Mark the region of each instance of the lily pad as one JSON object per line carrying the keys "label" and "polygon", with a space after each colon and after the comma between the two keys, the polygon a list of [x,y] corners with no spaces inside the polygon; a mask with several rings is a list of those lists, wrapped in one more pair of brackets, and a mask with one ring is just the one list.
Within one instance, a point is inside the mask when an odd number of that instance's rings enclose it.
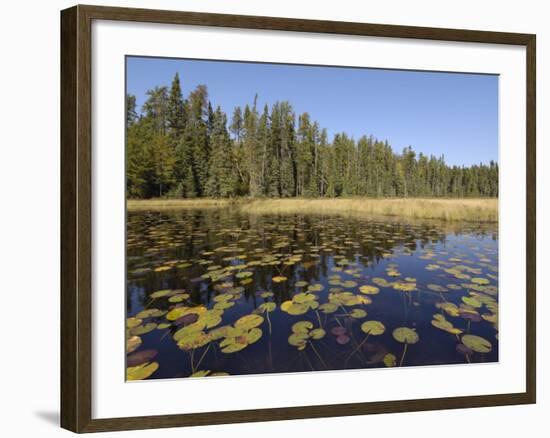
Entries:
{"label": "lily pad", "polygon": [[381,291],[380,290],[378,287],[370,285],[364,285],[359,288],[359,291],[364,294],[371,295],[377,294]]}
{"label": "lily pad", "polygon": [[389,353],[384,356],[383,361],[386,367],[395,367],[397,363],[396,356],[390,353]]}
{"label": "lily pad", "polygon": [[487,340],[479,336],[467,334],[462,337],[462,343],[472,350],[476,352],[483,353],[489,353],[492,349],[492,344]]}
{"label": "lily pad", "polygon": [[318,328],[311,330],[309,333],[309,335],[312,339],[317,340],[321,339],[326,335],[326,331],[324,329],[320,328]]}
{"label": "lily pad", "polygon": [[141,350],[127,356],[126,361],[126,367],[136,366],[144,363],[151,362],[157,355],[159,351],[152,349],[146,350]]}
{"label": "lily pad", "polygon": [[149,323],[135,327],[130,330],[131,335],[142,335],[150,332],[154,330],[157,326],[157,324],[153,322],[149,322]]}
{"label": "lily pad", "polygon": [[262,316],[255,314],[250,314],[242,317],[237,320],[234,324],[235,328],[239,328],[244,330],[248,330],[257,327],[263,323],[264,319]]}
{"label": "lily pad", "polygon": [[273,302],[267,302],[263,303],[258,306],[258,310],[263,313],[270,312],[274,311],[276,308],[276,304]]}
{"label": "lily pad", "polygon": [[141,337],[137,336],[132,336],[126,340],[126,351],[127,353],[131,353],[139,348],[139,347],[142,343]]}
{"label": "lily pad", "polygon": [[407,327],[399,327],[394,330],[392,334],[395,340],[402,343],[410,344],[414,344],[418,342],[419,337],[415,330]]}
{"label": "lily pad", "polygon": [[126,326],[130,329],[132,329],[141,325],[142,321],[142,319],[135,317],[131,317],[126,319]]}
{"label": "lily pad", "polygon": [[314,326],[312,322],[308,321],[301,321],[294,323],[292,327],[292,331],[293,333],[302,334],[307,334],[313,327]]}
{"label": "lily pad", "polygon": [[367,316],[367,312],[363,309],[361,309],[355,308],[357,309],[353,309],[350,313],[350,317],[357,319],[359,319],[363,318]]}
{"label": "lily pad", "polygon": [[142,380],[146,379],[152,375],[159,367],[159,364],[156,362],[147,363],[141,364],[136,366],[128,367],[126,371],[126,377],[128,381]]}
{"label": "lily pad", "polygon": [[373,320],[372,320],[364,322],[361,326],[361,330],[365,333],[374,336],[383,334],[385,332],[385,328],[384,324],[379,321]]}

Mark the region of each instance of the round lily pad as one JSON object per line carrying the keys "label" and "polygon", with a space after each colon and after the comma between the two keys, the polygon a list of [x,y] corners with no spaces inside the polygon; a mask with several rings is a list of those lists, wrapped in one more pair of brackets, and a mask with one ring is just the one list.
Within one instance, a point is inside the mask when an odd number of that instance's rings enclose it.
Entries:
{"label": "round lily pad", "polygon": [[367,312],[363,309],[360,309],[356,308],[351,311],[350,314],[351,317],[357,319],[363,318],[367,316]]}
{"label": "round lily pad", "polygon": [[130,329],[132,329],[141,325],[142,321],[142,319],[141,318],[133,317],[128,317],[126,321],[126,326]]}
{"label": "round lily pad", "polygon": [[384,333],[385,332],[385,328],[384,324],[379,321],[373,320],[372,320],[364,322],[361,326],[361,330],[365,333],[371,335],[380,335]]}
{"label": "round lily pad", "polygon": [[300,321],[293,324],[292,328],[292,332],[294,333],[307,334],[313,327],[313,323],[309,321]]}
{"label": "round lily pad", "polygon": [[395,367],[397,363],[396,360],[396,356],[390,353],[389,353],[384,356],[383,361],[386,367]]}
{"label": "round lily pad", "polygon": [[395,340],[402,343],[410,344],[414,344],[419,341],[419,337],[415,330],[407,327],[399,327],[394,330],[392,334]]}
{"label": "round lily pad", "polygon": [[381,291],[380,290],[378,287],[370,285],[364,285],[359,288],[359,291],[364,294],[371,295],[377,294]]}
{"label": "round lily pad", "polygon": [[249,330],[262,324],[264,320],[262,316],[255,314],[250,314],[242,317],[237,320],[234,324],[235,327],[245,330]]}
{"label": "round lily pad", "polygon": [[489,353],[492,349],[492,344],[487,340],[479,336],[473,335],[464,335],[462,338],[462,343],[472,350],[476,352],[483,353]]}
{"label": "round lily pad", "polygon": [[326,335],[326,331],[324,329],[320,328],[318,328],[311,330],[309,333],[309,335],[312,339],[317,340],[321,339]]}
{"label": "round lily pad", "polygon": [[328,302],[330,303],[324,303],[319,306],[319,310],[327,314],[334,313],[338,308],[338,306],[336,304],[332,303]]}
{"label": "round lily pad", "polygon": [[157,326],[157,324],[153,322],[149,322],[149,323],[132,328],[130,331],[132,335],[142,335],[150,332],[154,330]]}
{"label": "round lily pad", "polygon": [[262,312],[263,313],[267,312],[271,312],[275,310],[276,308],[276,304],[273,302],[265,302],[258,306],[258,310]]}
{"label": "round lily pad", "polygon": [[288,343],[293,346],[299,348],[297,349],[302,350],[306,347],[307,343],[307,339],[308,335],[304,333],[294,333],[290,335],[288,339]]}

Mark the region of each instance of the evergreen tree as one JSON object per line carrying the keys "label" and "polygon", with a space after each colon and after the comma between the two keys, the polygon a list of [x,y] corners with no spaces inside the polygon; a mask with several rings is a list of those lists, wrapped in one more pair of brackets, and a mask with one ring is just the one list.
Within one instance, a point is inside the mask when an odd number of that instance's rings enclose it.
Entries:
{"label": "evergreen tree", "polygon": [[209,166],[208,178],[205,189],[205,195],[212,197],[230,197],[236,195],[237,183],[237,175],[231,159],[228,159],[231,153],[231,141],[226,127],[227,123],[226,115],[221,110],[219,105],[214,113],[212,111],[212,127],[211,134],[209,138],[211,151]]}
{"label": "evergreen tree", "polygon": [[167,108],[167,123],[168,131],[175,144],[181,139],[186,125],[186,117],[185,104],[182,93],[179,75],[176,71],[171,87],[168,99]]}
{"label": "evergreen tree", "polygon": [[133,125],[137,120],[138,119],[138,115],[136,109],[136,97],[133,95],[127,94],[126,97],[126,119],[127,127],[129,127]]}

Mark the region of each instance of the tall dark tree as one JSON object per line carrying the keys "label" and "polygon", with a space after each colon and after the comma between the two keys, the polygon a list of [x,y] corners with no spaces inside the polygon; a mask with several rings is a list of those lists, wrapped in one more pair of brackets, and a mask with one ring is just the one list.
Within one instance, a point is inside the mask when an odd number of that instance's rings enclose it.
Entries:
{"label": "tall dark tree", "polygon": [[168,131],[175,144],[181,139],[186,125],[186,115],[185,104],[182,93],[179,75],[176,71],[171,87],[168,99],[167,110],[167,125]]}

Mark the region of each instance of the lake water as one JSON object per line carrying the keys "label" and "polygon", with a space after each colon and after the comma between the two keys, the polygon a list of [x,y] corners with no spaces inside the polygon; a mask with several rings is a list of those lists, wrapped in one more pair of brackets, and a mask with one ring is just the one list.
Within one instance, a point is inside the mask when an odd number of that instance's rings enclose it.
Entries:
{"label": "lake water", "polygon": [[208,209],[168,212],[129,212],[127,226],[127,362],[129,379],[154,379],[209,375],[295,372],[400,366],[462,364],[498,361],[498,242],[497,225],[423,223],[310,215],[265,216],[246,215],[229,210]]}

